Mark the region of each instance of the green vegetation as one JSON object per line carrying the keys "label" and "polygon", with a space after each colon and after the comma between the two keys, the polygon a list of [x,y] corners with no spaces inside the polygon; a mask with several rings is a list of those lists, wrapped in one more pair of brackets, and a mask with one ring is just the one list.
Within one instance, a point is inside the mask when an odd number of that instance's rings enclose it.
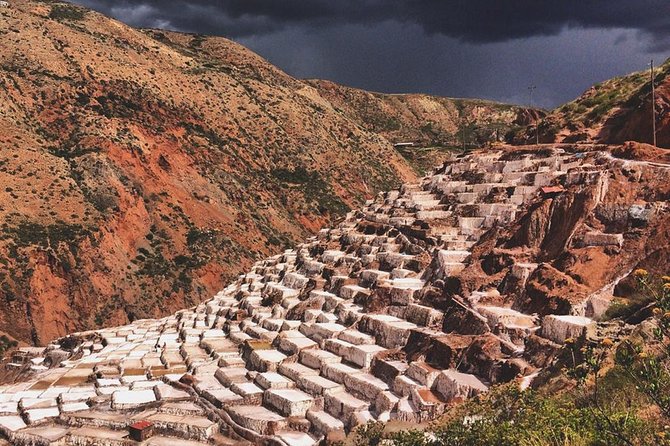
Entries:
{"label": "green vegetation", "polygon": [[84,9],[68,4],[56,4],[52,5],[51,10],[49,14],[49,18],[59,21],[77,21],[81,20],[85,17],[86,13]]}
{"label": "green vegetation", "polygon": [[224,138],[217,133],[213,129],[203,127],[201,124],[183,121],[179,123],[188,133],[190,135],[196,135],[208,140],[211,145],[219,151],[237,159],[236,153],[231,148],[232,144],[236,144],[238,146],[242,146],[242,142],[233,137]]}
{"label": "green vegetation", "polygon": [[215,231],[209,230],[204,230],[200,228],[193,227],[188,231],[186,239],[187,243],[191,249],[195,245],[214,241],[216,235]]}
{"label": "green vegetation", "polygon": [[55,156],[62,158],[66,160],[71,160],[85,155],[91,153],[97,153],[102,152],[100,148],[95,146],[91,147],[72,146],[68,146],[64,145],[64,146],[55,147],[51,147],[47,150]]}
{"label": "green vegetation", "polygon": [[192,40],[189,42],[189,46],[194,49],[199,49],[202,45],[207,39],[207,35],[197,34],[195,35],[194,35]]}
{"label": "green vegetation", "polygon": [[401,129],[400,122],[394,117],[386,117],[381,119],[375,123],[373,123],[373,128],[378,131],[397,131]]}
{"label": "green vegetation", "polygon": [[407,161],[418,175],[425,175],[430,173],[435,166],[461,152],[462,148],[454,146],[448,147],[431,147],[427,148],[405,147],[396,147],[397,152]]}
{"label": "green vegetation", "polygon": [[[646,296],[653,305],[653,317],[645,322],[651,330],[651,339],[646,335],[637,334],[625,338],[617,345],[609,338],[604,338],[599,346],[588,345],[580,348],[578,353],[573,345],[574,366],[567,373],[581,382],[591,381],[589,400],[594,408],[594,414],[599,425],[613,436],[619,444],[631,445],[644,444],[670,444],[670,365],[670,276],[652,277],[646,270],[638,269],[634,273],[639,291]],[[613,392],[618,393],[620,399],[628,402],[628,413],[638,417],[641,409],[658,413],[655,417],[659,427],[656,432],[651,434],[642,442],[631,432],[627,431],[615,413],[608,409],[604,402],[616,397],[611,396]],[[606,386],[613,377],[619,377],[618,386]],[[613,355],[614,364],[608,368]]]}
{"label": "green vegetation", "polygon": [[280,181],[287,183],[296,184],[305,184],[316,178],[315,175],[319,176],[317,172],[312,172],[308,171],[303,167],[297,167],[292,170],[281,168],[272,170],[272,175]]}
{"label": "green vegetation", "polygon": [[101,308],[96,311],[94,318],[95,324],[98,326],[102,326],[105,321],[109,316],[111,314],[116,311],[123,306],[123,302],[121,296],[117,295],[114,295],[110,298],[105,300]]}
{"label": "green vegetation", "polygon": [[[630,110],[636,108],[649,97],[651,87],[649,71],[640,71],[624,76],[613,78],[593,86],[580,97],[553,110],[540,124],[540,142],[552,142],[563,128],[572,133],[566,137],[565,142],[576,142],[588,140],[590,136],[584,129],[596,128],[612,117],[616,116],[618,110]],[[530,141],[534,136],[534,126],[530,125],[518,129],[514,129],[504,138],[509,142]],[[655,81],[658,86],[670,72],[670,65],[667,61],[655,69]]]}
{"label": "green vegetation", "polygon": [[356,430],[354,442],[355,446],[372,445],[405,446],[543,446],[547,445],[564,446],[601,446],[621,444],[618,435],[619,431],[634,440],[634,444],[656,444],[658,426],[624,409],[611,411],[611,418],[617,428],[617,434],[604,427],[594,407],[587,401],[557,396],[548,396],[532,390],[521,391],[515,383],[493,387],[488,394],[465,403],[448,414],[446,420],[434,424],[428,431],[414,430],[395,432],[385,432],[383,423],[370,423]]}
{"label": "green vegetation", "polygon": [[9,227],[5,230],[12,238],[17,247],[26,247],[36,245],[44,249],[51,247],[55,248],[61,243],[66,243],[71,247],[79,240],[87,235],[91,232],[82,226],[77,224],[70,224],[60,221],[50,225],[43,225],[38,223],[27,221],[19,223],[16,227]]}
{"label": "green vegetation", "polygon": [[450,410],[442,420],[435,423],[426,430],[408,430],[391,433],[383,423],[370,423],[357,429],[353,437],[353,445],[418,446],[545,446],[670,445],[670,276],[655,278],[642,269],[634,272],[640,294],[633,302],[635,306],[644,301],[654,303],[653,317],[647,321],[652,338],[634,333],[617,343],[607,336],[598,340],[568,339],[559,359],[558,368],[552,371],[555,378],[572,380],[578,387],[562,392],[544,392],[540,390],[520,390],[516,383],[495,386],[488,392]]}
{"label": "green vegetation", "polygon": [[281,168],[272,170],[271,174],[278,181],[288,186],[293,186],[299,189],[303,194],[307,202],[316,205],[318,212],[322,214],[337,215],[343,215],[350,209],[335,193],[328,182],[323,179],[318,171],[309,171],[303,167],[297,167],[292,170]]}
{"label": "green vegetation", "polygon": [[[587,124],[599,122],[616,108],[624,105],[633,98],[641,99],[643,95],[648,94],[650,87],[648,72],[637,72],[629,75],[611,79],[599,84],[594,85],[588,94],[558,108],[557,112],[564,115],[562,119],[567,122],[580,121]],[[667,70],[662,66],[656,77],[656,82],[660,82],[665,75]]]}
{"label": "green vegetation", "polygon": [[605,314],[605,320],[619,319],[626,320],[634,314],[648,305],[653,301],[652,297],[645,293],[641,293],[638,289],[625,298],[614,298]]}
{"label": "green vegetation", "polygon": [[141,254],[136,257],[137,261],[142,264],[138,274],[154,277],[158,276],[162,277],[169,276],[173,268],[173,264],[165,258],[160,250],[156,250],[151,252],[145,250],[145,254]]}
{"label": "green vegetation", "polygon": [[142,106],[136,101],[128,97],[117,94],[114,92],[107,92],[106,94],[98,96],[95,98],[99,105],[92,107],[93,110],[110,119],[115,118],[132,118],[136,119],[142,110]]}
{"label": "green vegetation", "polygon": [[6,335],[1,335],[0,338],[0,358],[4,357],[5,352],[9,350],[18,346],[18,342],[14,340],[9,339]]}

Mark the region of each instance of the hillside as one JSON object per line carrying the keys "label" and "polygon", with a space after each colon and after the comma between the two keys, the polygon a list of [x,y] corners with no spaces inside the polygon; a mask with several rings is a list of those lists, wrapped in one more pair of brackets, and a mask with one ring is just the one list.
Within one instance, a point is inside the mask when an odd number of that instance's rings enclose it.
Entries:
{"label": "hillside", "polygon": [[[649,71],[642,71],[607,80],[593,86],[576,99],[555,109],[539,122],[540,142],[580,142],[614,144],[621,144],[627,140],[648,143],[652,143],[651,106],[651,84]],[[657,146],[670,149],[670,58],[661,65],[655,68]],[[513,135],[511,139],[518,143],[535,140],[535,128],[531,126]]]}
{"label": "hillside", "polygon": [[533,116],[539,116],[538,111],[511,105],[476,99],[461,99],[438,97],[419,94],[381,94],[343,86],[328,81],[310,79],[309,84],[315,87],[337,110],[356,122],[361,122],[366,129],[382,136],[393,143],[414,143],[414,147],[398,149],[418,169],[428,172],[441,161],[447,158],[445,154],[452,150],[462,150],[464,139],[466,149],[480,147],[491,142],[502,141],[508,132],[530,123]]}
{"label": "hillside", "polygon": [[[16,0],[0,10],[0,213],[0,331],[23,342],[42,344],[67,332],[168,314],[207,298],[258,258],[280,250],[337,218],[376,193],[416,177],[415,167],[399,154],[383,132],[376,132],[365,116],[356,117],[340,111],[320,89],[293,78],[241,46],[223,38],[150,30],[137,30],[89,10],[58,2]],[[431,166],[446,155],[440,152],[425,162]],[[391,121],[402,107],[386,110]]]}

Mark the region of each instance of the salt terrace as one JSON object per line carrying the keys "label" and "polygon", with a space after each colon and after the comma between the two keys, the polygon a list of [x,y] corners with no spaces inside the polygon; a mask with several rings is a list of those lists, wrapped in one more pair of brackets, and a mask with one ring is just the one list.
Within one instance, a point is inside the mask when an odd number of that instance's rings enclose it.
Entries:
{"label": "salt terrace", "polygon": [[[303,244],[255,264],[251,270],[208,301],[159,320],[138,320],[125,326],[75,334],[28,353],[31,373],[25,381],[0,387],[0,430],[12,444],[140,445],[129,437],[129,427],[140,420],[153,428],[141,445],[224,444],[232,438],[242,438],[258,444],[311,445],[328,435],[343,434],[369,420],[421,422],[435,418],[448,404],[487,391],[490,384],[537,373],[524,353],[528,336],[536,335],[553,347],[587,330],[592,323],[577,306],[572,316],[551,315],[540,318],[502,306],[480,305],[477,292],[461,303],[474,318],[489,328],[485,334],[467,335],[446,324],[445,313],[421,302],[426,287],[457,274],[469,263],[472,246],[492,227],[512,222],[532,202],[538,199],[544,186],[582,182],[603,188],[603,172],[585,157],[554,149],[545,155],[527,154],[512,160],[501,160],[502,151],[469,155],[447,164],[419,182],[380,195],[359,211],[351,212],[338,227],[323,230]],[[461,356],[476,337],[497,344],[498,356],[480,355],[477,364],[457,370],[448,358]],[[522,282],[537,265],[518,264],[511,271]],[[383,294],[390,305],[375,306],[375,297]],[[418,343],[425,347],[418,357],[408,354]]]}

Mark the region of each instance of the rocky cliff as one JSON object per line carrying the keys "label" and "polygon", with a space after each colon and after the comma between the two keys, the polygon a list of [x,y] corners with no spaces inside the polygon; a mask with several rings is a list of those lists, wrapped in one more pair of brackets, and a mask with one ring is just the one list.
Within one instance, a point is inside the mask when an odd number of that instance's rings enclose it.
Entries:
{"label": "rocky cliff", "polygon": [[[280,250],[337,218],[375,193],[415,178],[416,170],[393,147],[389,136],[367,121],[368,116],[354,116],[339,109],[319,87],[293,78],[241,46],[222,38],[134,29],[89,10],[58,2],[16,0],[0,10],[0,268],[0,330],[22,341],[41,344],[70,331],[164,315],[207,298],[258,258]],[[400,106],[382,111],[388,121],[405,112]],[[420,121],[403,124],[408,131]]]}

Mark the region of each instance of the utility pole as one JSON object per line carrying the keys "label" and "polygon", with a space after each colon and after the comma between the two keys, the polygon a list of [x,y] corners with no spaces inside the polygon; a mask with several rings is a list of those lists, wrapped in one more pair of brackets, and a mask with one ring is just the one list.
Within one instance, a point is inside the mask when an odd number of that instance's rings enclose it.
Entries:
{"label": "utility pole", "polygon": [[655,102],[654,67],[653,62],[653,58],[650,63],[650,70],[651,90],[652,94],[651,98],[652,120],[652,125],[653,145],[655,146],[657,145],[656,134]]}
{"label": "utility pole", "polygon": [[[528,87],[529,93],[529,112],[532,113],[534,112],[532,110],[533,102],[532,101],[533,93],[536,88],[537,87],[533,85]],[[539,131],[538,126],[537,119],[533,113],[533,118],[533,119],[535,126],[535,133],[536,145],[539,144]]]}
{"label": "utility pole", "polygon": [[466,151],[466,142],[465,138],[466,138],[465,120],[463,120],[462,127],[462,138],[463,152],[465,155]]}

